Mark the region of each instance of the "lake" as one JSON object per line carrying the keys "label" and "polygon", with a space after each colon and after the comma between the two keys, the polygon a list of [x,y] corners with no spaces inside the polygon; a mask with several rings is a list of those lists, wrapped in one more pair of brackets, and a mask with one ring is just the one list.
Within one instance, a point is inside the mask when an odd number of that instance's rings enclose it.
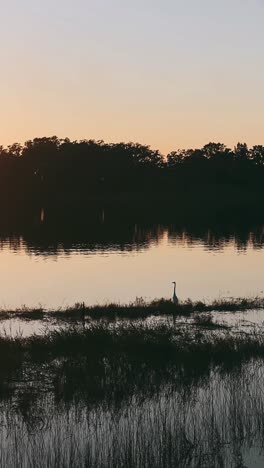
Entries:
{"label": "lake", "polygon": [[22,225],[0,228],[0,308],[12,308],[24,305],[31,307],[41,304],[45,308],[62,307],[83,301],[89,305],[108,302],[130,302],[141,296],[147,300],[163,297],[168,298],[172,296],[173,286],[171,281],[177,281],[177,294],[180,299],[209,300],[221,297],[256,296],[264,293],[264,229],[261,223],[245,225],[240,223],[222,222],[221,227],[210,219],[196,220],[191,226],[171,216],[162,221],[144,216],[128,216],[127,212],[109,213],[103,207],[96,211],[84,213],[73,216],[54,214],[49,218],[47,210],[41,209],[37,215]]}
{"label": "lake", "polygon": [[[39,466],[140,467],[218,467],[262,467],[264,462],[263,438],[264,426],[263,383],[263,310],[252,310],[245,312],[213,312],[213,322],[219,327],[205,328],[192,317],[149,317],[145,320],[89,321],[64,324],[51,320],[21,320],[16,317],[1,321],[0,386],[0,440],[1,446],[0,465],[16,467]],[[147,300],[160,297],[171,298],[173,290],[172,281],[177,281],[177,293],[180,299],[209,300],[226,297],[263,295],[263,259],[264,233],[262,220],[245,222],[232,216],[228,218],[191,216],[180,217],[164,209],[159,213],[90,207],[72,213],[40,209],[28,216],[21,213],[15,215],[15,222],[0,216],[0,307],[5,308],[42,305],[47,308],[64,307],[84,300],[89,305],[113,301],[127,303],[141,296]],[[247,352],[237,353],[238,340],[244,340]],[[111,342],[110,335],[116,330],[115,339]],[[251,336],[257,342],[250,346]]]}

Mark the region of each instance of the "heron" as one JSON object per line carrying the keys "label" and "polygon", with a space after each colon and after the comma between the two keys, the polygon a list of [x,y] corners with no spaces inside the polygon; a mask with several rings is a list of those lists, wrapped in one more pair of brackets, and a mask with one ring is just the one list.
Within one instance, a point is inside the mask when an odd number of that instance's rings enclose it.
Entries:
{"label": "heron", "polygon": [[174,284],[174,290],[172,300],[175,305],[179,304],[178,303],[178,299],[176,293],[176,283],[175,281],[171,284]]}

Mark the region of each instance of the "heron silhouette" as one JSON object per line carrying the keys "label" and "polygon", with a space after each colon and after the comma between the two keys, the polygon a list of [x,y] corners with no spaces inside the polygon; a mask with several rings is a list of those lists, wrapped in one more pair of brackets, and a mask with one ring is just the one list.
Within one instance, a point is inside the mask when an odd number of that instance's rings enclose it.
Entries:
{"label": "heron silhouette", "polygon": [[179,304],[178,303],[178,298],[176,294],[176,282],[171,283],[174,284],[174,290],[172,300],[175,305]]}

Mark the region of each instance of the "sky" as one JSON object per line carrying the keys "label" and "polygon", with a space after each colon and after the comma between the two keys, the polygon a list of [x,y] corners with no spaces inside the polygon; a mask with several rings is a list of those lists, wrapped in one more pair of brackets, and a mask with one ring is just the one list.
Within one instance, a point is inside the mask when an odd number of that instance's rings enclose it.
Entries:
{"label": "sky", "polygon": [[1,14],[0,43],[0,144],[7,145],[36,137],[56,135],[61,138],[82,139],[102,139],[108,142],[131,141],[147,144],[165,154],[178,148],[200,147],[210,141],[223,142],[232,148],[239,140],[250,144],[264,144],[264,63],[263,56],[264,34],[264,0],[44,0],[0,0]]}

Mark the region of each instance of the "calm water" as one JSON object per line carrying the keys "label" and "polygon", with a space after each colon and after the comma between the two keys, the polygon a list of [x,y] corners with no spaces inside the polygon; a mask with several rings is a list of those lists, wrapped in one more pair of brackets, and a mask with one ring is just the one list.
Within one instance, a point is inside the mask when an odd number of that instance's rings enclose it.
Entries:
{"label": "calm water", "polygon": [[177,280],[177,294],[182,299],[213,299],[221,297],[262,295],[264,290],[264,230],[262,225],[244,227],[226,226],[220,230],[209,225],[185,227],[172,224],[140,223],[108,219],[103,209],[96,223],[87,221],[81,225],[75,226],[75,222],[69,219],[67,224],[45,223],[45,213],[41,212],[39,223],[17,232],[0,232],[0,307],[5,308],[12,307],[41,305],[48,308],[70,305],[84,300],[87,304],[103,303],[109,301],[132,302],[137,297],[148,299],[172,296],[172,281]]}

